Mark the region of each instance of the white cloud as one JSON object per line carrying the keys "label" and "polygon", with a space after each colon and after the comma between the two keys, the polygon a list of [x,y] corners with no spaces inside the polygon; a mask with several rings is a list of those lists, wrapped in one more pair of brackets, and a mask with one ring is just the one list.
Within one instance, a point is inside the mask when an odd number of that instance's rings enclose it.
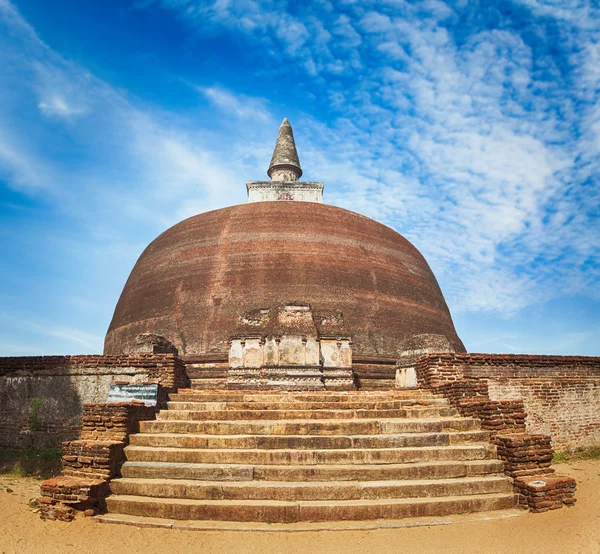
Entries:
{"label": "white cloud", "polygon": [[241,95],[235,95],[229,91],[215,85],[214,87],[198,87],[198,89],[208,100],[227,114],[230,114],[243,119],[251,119],[256,121],[271,122],[272,118],[263,100],[251,98]]}
{"label": "white cloud", "polygon": [[84,110],[69,104],[64,98],[54,95],[46,101],[41,101],[38,105],[41,111],[47,114],[52,115],[67,116],[76,115],[84,113]]}

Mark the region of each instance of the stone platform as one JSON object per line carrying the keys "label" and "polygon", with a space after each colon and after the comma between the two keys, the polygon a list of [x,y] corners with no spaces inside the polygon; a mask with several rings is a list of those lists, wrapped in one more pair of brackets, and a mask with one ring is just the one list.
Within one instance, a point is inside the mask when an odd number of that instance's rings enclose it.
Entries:
{"label": "stone platform", "polygon": [[387,520],[508,509],[517,504],[511,480],[503,474],[503,463],[496,458],[496,447],[489,442],[489,433],[481,430],[478,419],[458,416],[447,400],[425,391],[283,392],[233,391],[200,391],[187,389],[171,395],[167,410],[161,411],[157,420],[140,422],[140,433],[131,435],[120,477],[110,482],[112,494],[107,499],[107,521],[124,523],[145,517],[182,521],[264,522],[275,523]]}

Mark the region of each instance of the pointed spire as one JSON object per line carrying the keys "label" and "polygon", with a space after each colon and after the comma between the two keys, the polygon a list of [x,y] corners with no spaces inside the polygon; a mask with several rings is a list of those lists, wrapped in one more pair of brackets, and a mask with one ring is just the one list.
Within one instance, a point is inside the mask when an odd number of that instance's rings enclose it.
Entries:
{"label": "pointed spire", "polygon": [[287,118],[284,118],[279,130],[275,147],[269,168],[267,172],[268,176],[274,181],[298,181],[302,174],[302,170],[299,161],[294,139],[292,128]]}

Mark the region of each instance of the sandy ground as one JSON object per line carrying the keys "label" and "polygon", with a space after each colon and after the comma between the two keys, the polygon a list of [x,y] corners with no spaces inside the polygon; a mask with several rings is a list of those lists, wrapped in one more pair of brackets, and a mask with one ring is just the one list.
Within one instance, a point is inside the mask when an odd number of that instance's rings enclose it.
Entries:
{"label": "sandy ground", "polygon": [[38,496],[40,482],[32,479],[0,477],[0,553],[124,553],[233,553],[319,553],[338,554],[391,552],[416,553],[429,552],[460,553],[550,553],[559,552],[600,553],[600,461],[584,461],[557,465],[557,471],[575,477],[578,483],[576,507],[540,514],[525,514],[517,517],[457,523],[451,525],[353,531],[271,532],[217,531],[187,531],[139,528],[129,526],[100,524],[89,518],[79,518],[71,523],[43,521],[28,506],[28,499]]}

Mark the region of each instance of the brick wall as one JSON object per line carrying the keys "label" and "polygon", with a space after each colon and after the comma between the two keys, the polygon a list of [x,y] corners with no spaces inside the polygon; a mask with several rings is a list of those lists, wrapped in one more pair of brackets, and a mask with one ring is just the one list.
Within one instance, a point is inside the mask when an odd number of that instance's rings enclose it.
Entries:
{"label": "brick wall", "polygon": [[429,388],[444,387],[453,382],[486,380],[490,399],[496,401],[521,400],[527,413],[526,428],[529,433],[551,435],[555,450],[570,449],[600,444],[600,357],[473,354],[428,354],[418,359],[416,366],[419,384]]}
{"label": "brick wall", "polygon": [[41,486],[41,497],[37,500],[41,519],[70,521],[79,513],[94,515],[105,510],[104,498],[109,492],[108,482],[119,473],[121,464],[124,460],[124,449],[129,441],[129,435],[139,431],[139,421],[154,419],[155,411],[153,407],[148,407],[139,402],[85,404],[81,422],[82,431],[81,439],[63,442],[62,475],[43,482]]}
{"label": "brick wall", "polygon": [[130,402],[122,403],[107,403],[85,404],[83,414],[81,418],[81,440],[120,441],[127,445],[130,434],[139,432],[139,422],[154,419],[155,415],[155,408]]}
{"label": "brick wall", "polygon": [[63,456],[63,475],[95,479],[110,479],[115,476],[123,456],[123,449],[128,443],[129,434],[139,432],[139,422],[154,419],[155,415],[154,408],[131,402],[125,403],[108,403],[88,404],[84,405],[84,412],[80,422],[82,427],[80,440],[62,442]]}
{"label": "brick wall", "polygon": [[0,447],[19,448],[46,448],[59,445],[64,441],[78,439],[81,424],[80,420],[85,403],[106,402],[110,385],[115,382],[156,383],[160,385],[163,392],[187,386],[187,378],[183,361],[171,354],[136,354],[113,356],[52,356],[30,357],[0,357]]}

